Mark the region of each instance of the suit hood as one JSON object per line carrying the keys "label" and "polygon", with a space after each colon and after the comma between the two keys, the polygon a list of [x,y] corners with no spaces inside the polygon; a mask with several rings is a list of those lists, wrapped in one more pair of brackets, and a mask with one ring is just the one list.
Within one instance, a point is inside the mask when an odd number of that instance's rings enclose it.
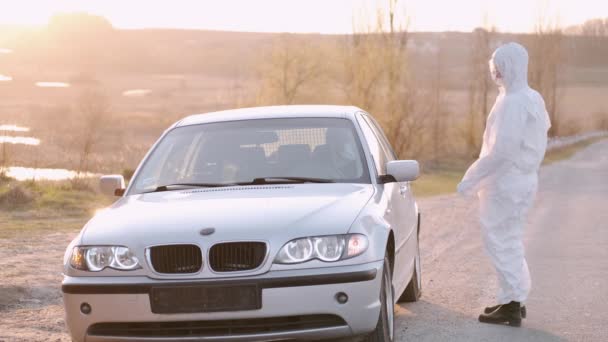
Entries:
{"label": "suit hood", "polygon": [[502,78],[497,80],[497,82],[507,93],[516,91],[528,87],[528,63],[529,59],[527,51],[522,45],[515,43],[509,43],[499,47],[493,54],[490,63],[491,70],[493,65],[502,76]]}

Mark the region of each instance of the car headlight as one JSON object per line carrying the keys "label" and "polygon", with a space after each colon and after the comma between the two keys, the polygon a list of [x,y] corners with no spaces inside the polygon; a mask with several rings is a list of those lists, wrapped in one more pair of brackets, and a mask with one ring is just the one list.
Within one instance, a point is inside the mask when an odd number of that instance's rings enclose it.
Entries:
{"label": "car headlight", "polygon": [[118,270],[133,270],[139,268],[139,261],[129,248],[121,246],[80,246],[73,248],[70,260],[70,264],[73,268],[86,271],[97,272],[109,267]]}
{"label": "car headlight", "polygon": [[350,234],[348,235],[338,235],[311,237],[300,238],[290,241],[283,246],[276,257],[274,262],[280,264],[292,264],[305,262],[316,259],[326,262],[333,262],[350,258],[360,255],[368,248],[368,239],[364,235],[358,234]]}

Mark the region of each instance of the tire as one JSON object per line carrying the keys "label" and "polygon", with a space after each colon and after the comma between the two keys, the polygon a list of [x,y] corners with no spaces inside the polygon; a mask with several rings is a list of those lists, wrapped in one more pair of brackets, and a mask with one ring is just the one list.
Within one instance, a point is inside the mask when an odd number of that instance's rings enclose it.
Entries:
{"label": "tire", "polygon": [[392,286],[392,273],[390,269],[390,263],[388,257],[385,255],[384,262],[380,295],[381,309],[377,325],[374,331],[365,338],[364,341],[369,342],[394,342],[394,292]]}
{"label": "tire", "polygon": [[420,299],[422,292],[421,269],[421,265],[419,245],[419,241],[417,241],[416,249],[417,248],[416,254],[414,271],[411,278],[409,283],[405,290],[398,300],[399,303],[408,302],[416,302]]}

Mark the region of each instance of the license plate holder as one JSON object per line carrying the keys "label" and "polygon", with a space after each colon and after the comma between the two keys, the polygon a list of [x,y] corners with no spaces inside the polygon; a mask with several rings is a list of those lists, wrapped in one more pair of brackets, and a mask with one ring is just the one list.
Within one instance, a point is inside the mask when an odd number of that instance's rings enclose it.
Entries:
{"label": "license plate holder", "polygon": [[256,284],[245,284],[241,285],[187,285],[152,287],[149,294],[152,312],[159,314],[196,313],[230,311],[254,310],[261,309],[261,288]]}

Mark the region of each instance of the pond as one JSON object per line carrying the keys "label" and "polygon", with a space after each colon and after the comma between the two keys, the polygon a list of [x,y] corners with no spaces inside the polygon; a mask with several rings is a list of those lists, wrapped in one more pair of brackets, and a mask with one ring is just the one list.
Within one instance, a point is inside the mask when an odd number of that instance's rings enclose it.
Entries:
{"label": "pond", "polygon": [[[73,170],[63,169],[41,168],[32,168],[11,166],[11,167],[4,168],[5,175],[18,181],[35,180],[50,180],[54,181],[75,179],[79,174]],[[79,176],[84,177],[99,177],[102,175],[93,173],[86,173]]]}
{"label": "pond", "polygon": [[23,127],[12,124],[0,124],[0,131],[20,132],[29,132],[31,128],[27,127]]}
{"label": "pond", "polygon": [[0,144],[22,144],[27,145],[36,146],[40,145],[40,139],[32,137],[24,136],[17,136],[13,133],[23,133],[31,131],[29,127],[25,127],[19,126],[12,124],[0,124]]}
{"label": "pond", "polygon": [[35,138],[31,137],[13,136],[6,136],[0,135],[0,144],[4,143],[13,144],[21,144],[33,146],[37,146],[40,145],[40,139]]}
{"label": "pond", "polygon": [[65,88],[70,87],[70,84],[69,83],[61,82],[48,82],[44,81],[46,82],[36,82],[36,86],[38,87],[49,88]]}
{"label": "pond", "polygon": [[143,97],[151,93],[151,90],[149,89],[130,89],[132,90],[127,90],[122,93],[123,96],[128,97]]}

